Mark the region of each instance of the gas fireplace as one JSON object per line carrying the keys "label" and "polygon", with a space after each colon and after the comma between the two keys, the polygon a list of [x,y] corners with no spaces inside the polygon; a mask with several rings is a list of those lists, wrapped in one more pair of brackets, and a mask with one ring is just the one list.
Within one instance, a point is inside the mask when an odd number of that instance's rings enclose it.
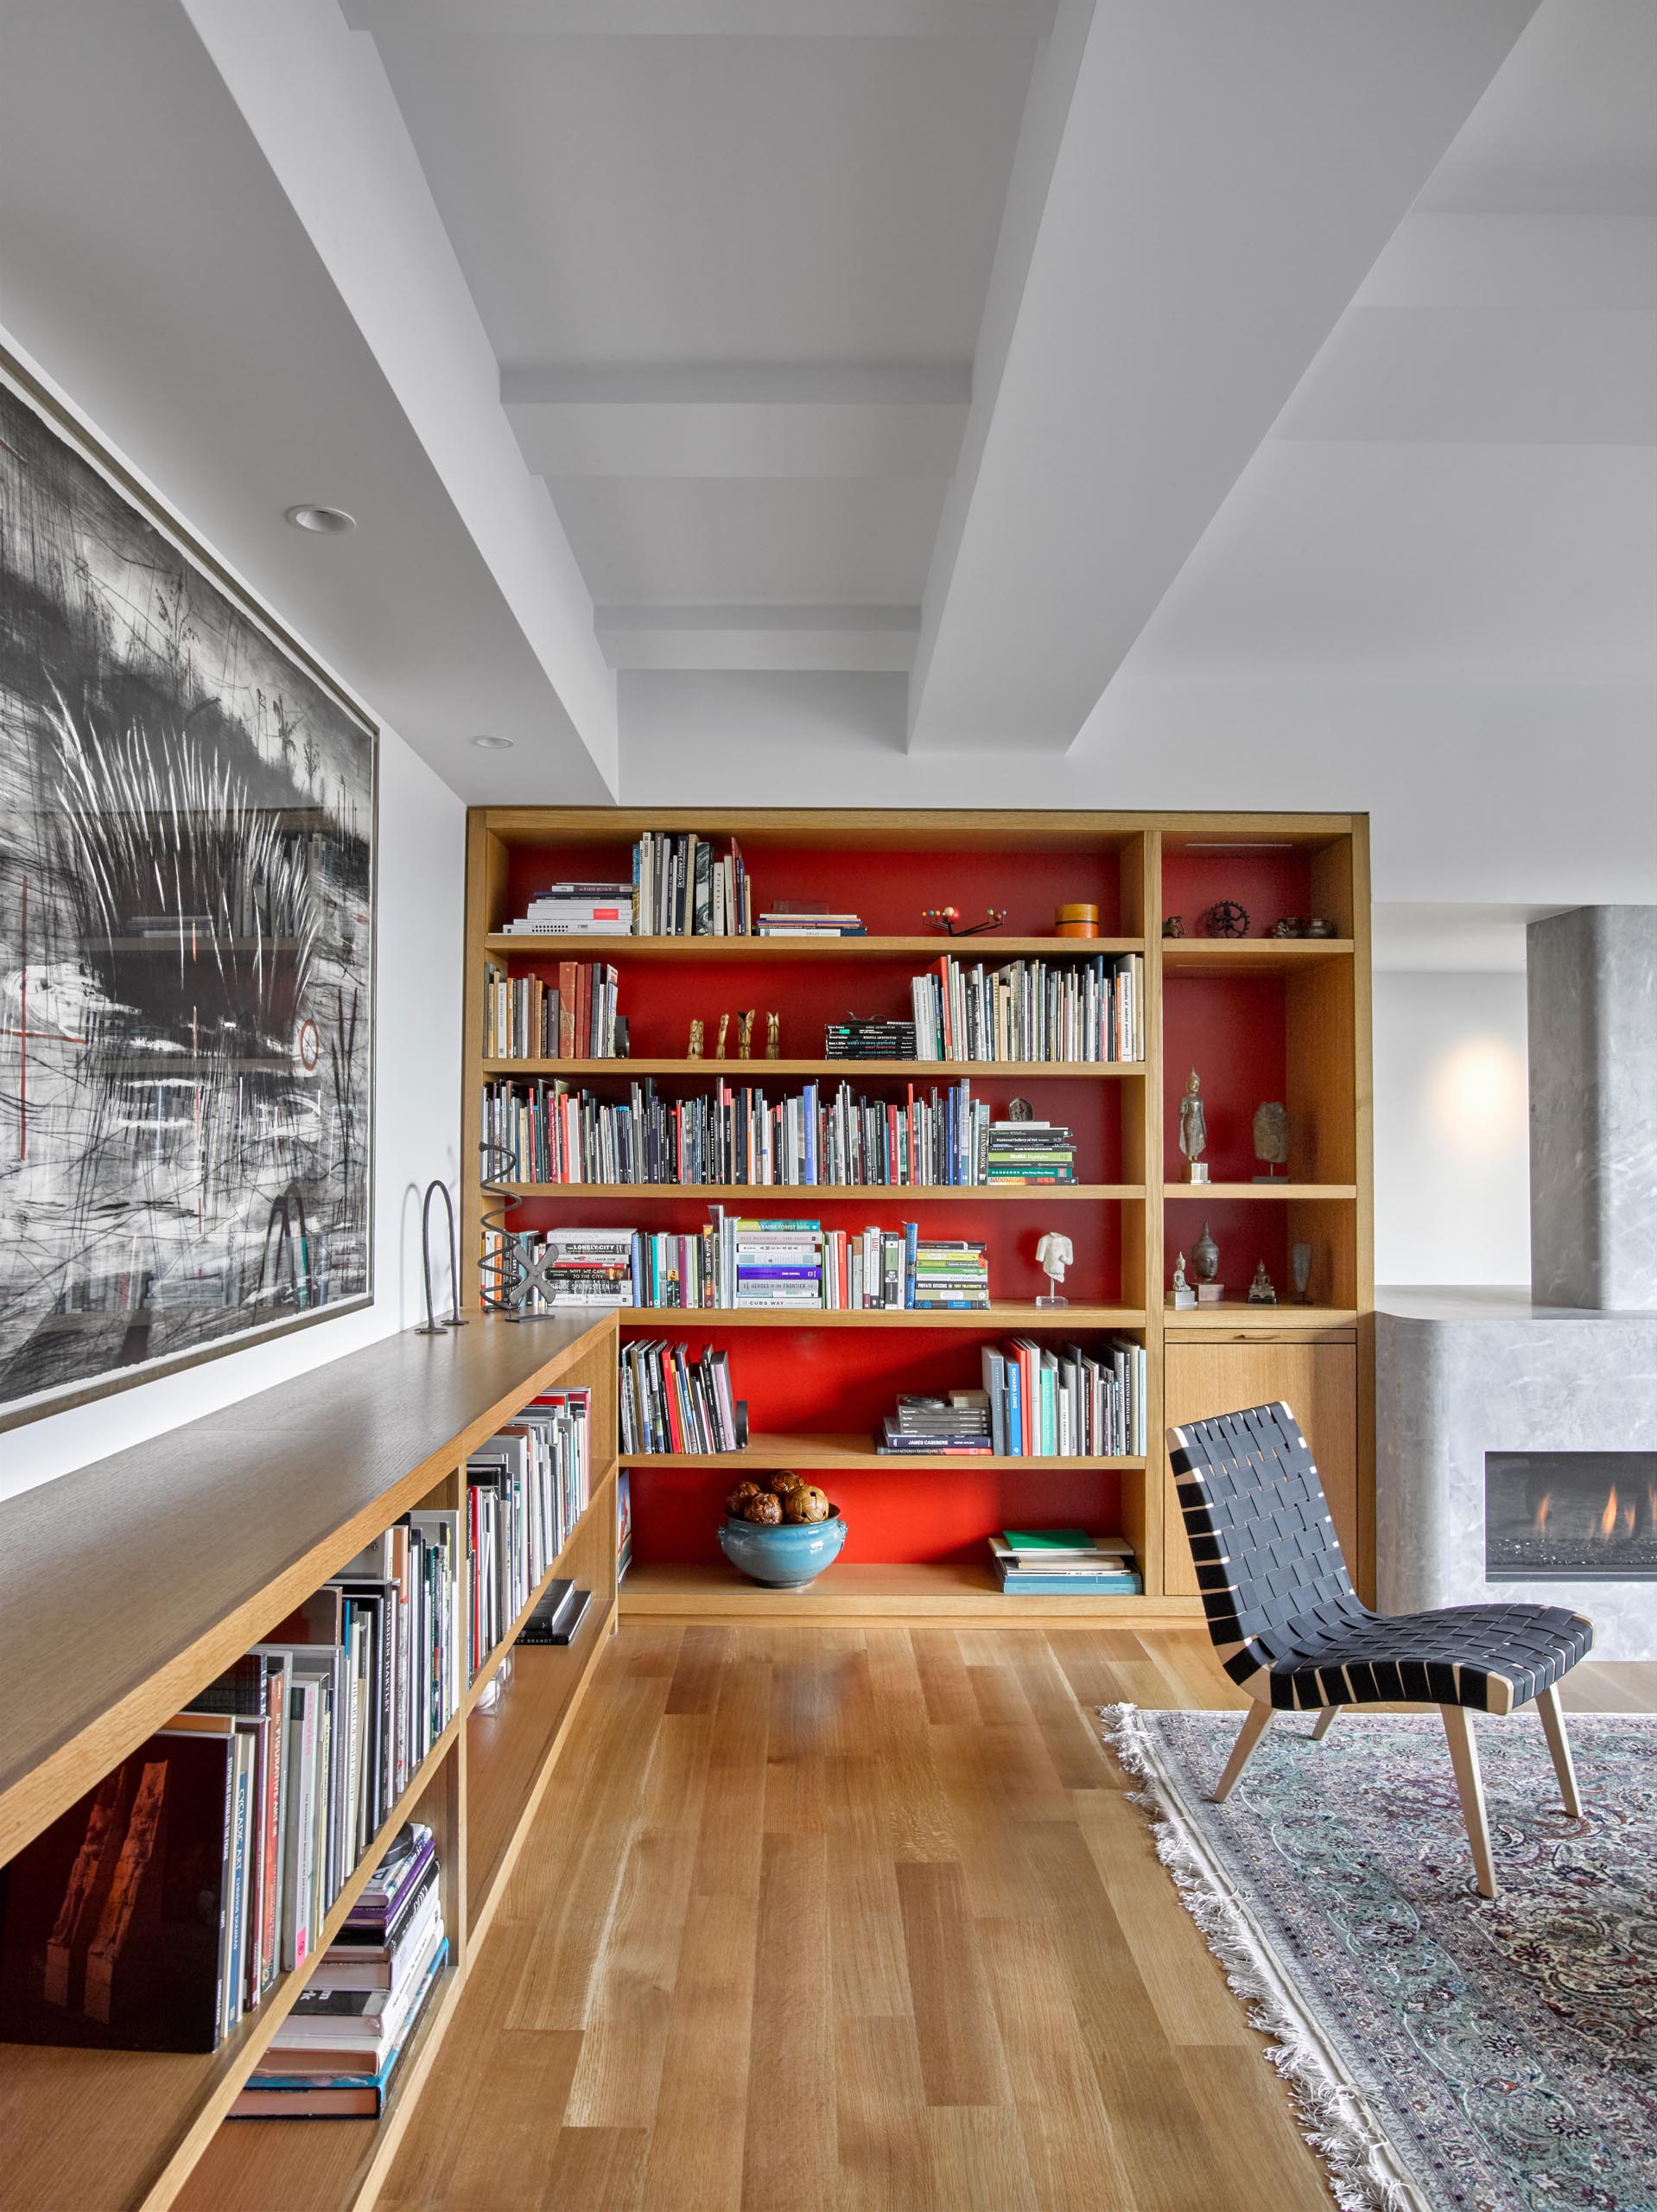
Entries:
{"label": "gas fireplace", "polygon": [[1657,1580],[1657,1452],[1488,1452],[1485,1457],[1486,1580],[1504,1582],[1526,1580]]}

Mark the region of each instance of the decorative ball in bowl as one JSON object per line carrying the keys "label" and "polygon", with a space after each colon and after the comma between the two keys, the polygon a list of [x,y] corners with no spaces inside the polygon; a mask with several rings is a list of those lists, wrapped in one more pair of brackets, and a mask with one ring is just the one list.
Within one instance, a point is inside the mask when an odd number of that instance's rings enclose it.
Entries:
{"label": "decorative ball in bowl", "polygon": [[789,1590],[805,1588],[837,1557],[846,1541],[847,1525],[824,1492],[790,1471],[781,1470],[765,1478],[764,1486],[752,1479],[741,1482],[727,1496],[726,1516],[717,1532],[722,1551],[738,1570],[762,1586]]}

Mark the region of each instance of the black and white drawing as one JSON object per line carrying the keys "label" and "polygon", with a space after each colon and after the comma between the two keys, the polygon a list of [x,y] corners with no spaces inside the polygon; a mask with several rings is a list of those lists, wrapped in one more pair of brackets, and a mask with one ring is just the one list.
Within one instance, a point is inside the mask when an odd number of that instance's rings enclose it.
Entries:
{"label": "black and white drawing", "polygon": [[92,452],[49,417],[21,383],[0,373],[0,1425],[142,1371],[364,1300],[371,1292],[373,925],[377,734]]}

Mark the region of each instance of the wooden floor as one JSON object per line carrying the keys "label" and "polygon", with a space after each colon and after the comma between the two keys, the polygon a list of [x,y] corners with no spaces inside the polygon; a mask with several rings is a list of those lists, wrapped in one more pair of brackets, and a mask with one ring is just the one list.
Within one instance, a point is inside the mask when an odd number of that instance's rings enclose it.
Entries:
{"label": "wooden floor", "polygon": [[[1322,2171],[1298,2138],[1276,2076],[1150,1847],[1145,1821],[1096,1739],[1095,1707],[1124,1698],[1151,1707],[1238,1704],[1199,1630],[733,1628],[628,1625],[607,1650],[380,2200],[403,2212],[1329,2212]],[[1577,1706],[1657,1707],[1657,1668],[1581,1667],[1566,1685]]]}

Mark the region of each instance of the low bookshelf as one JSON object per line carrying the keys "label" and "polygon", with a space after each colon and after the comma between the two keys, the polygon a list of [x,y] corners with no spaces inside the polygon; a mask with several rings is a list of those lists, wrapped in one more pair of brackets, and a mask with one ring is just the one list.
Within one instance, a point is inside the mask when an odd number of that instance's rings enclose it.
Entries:
{"label": "low bookshelf", "polygon": [[[271,2205],[336,2212],[371,2202],[413,2107],[616,1612],[615,1318],[586,1312],[521,1327],[489,1317],[437,1338],[408,1332],[0,1504],[0,1863],[10,1859],[377,1535],[411,1509],[461,1506],[467,1456],[542,1391],[583,1387],[592,1391],[589,1500],[524,1609],[493,1646],[332,1904],[306,1965],[283,1974],[211,2053],[127,2052],[17,2044],[0,2046],[0,2123],[7,2212],[121,2212]],[[412,1817],[435,1830],[449,1954],[377,2120],[229,2120],[225,2116],[398,1830]],[[487,1713],[481,1694],[547,1581],[571,1576],[594,1593],[579,1634],[568,1648],[520,1649],[510,1687]]]}
{"label": "low bookshelf", "polygon": [[[1337,1508],[1359,1579],[1368,1577],[1370,1215],[1367,823],[1363,817],[1025,812],[477,808],[469,815],[464,1053],[465,1156],[480,1164],[467,1192],[463,1239],[473,1296],[486,1212],[513,1231],[606,1230],[692,1236],[715,1205],[746,1217],[816,1219],[828,1231],[917,1222],[922,1236],[975,1239],[988,1247],[992,1306],[976,1312],[622,1307],[620,1337],[725,1350],[753,1430],[746,1452],[630,1454],[634,1560],[620,1591],[623,1618],[1024,1620],[1181,1617],[1198,1611],[1160,1439],[1167,1419],[1192,1416],[1192,1390],[1240,1406],[1270,1396],[1282,1344],[1313,1357],[1322,1421],[1346,1423],[1333,1455],[1353,1471]],[[898,1103],[966,1079],[1000,1116],[1015,1098],[1076,1132],[1076,1182],[1054,1185],[499,1182],[486,1194],[479,1151],[486,1085],[562,1083],[602,1105],[647,1080],[664,1101],[690,1101],[714,1083],[764,1087],[772,1105],[811,1084]],[[1143,1057],[1095,1061],[832,1058],[825,1024],[909,1019],[911,980],[945,956],[992,970],[1018,959],[1065,962],[1137,954],[1143,976]],[[896,1393],[977,1385],[981,1348],[1016,1336],[1089,1348],[1125,1338],[1146,1349],[1146,1452],[1114,1459],[900,1458],[877,1453],[872,1438]],[[555,881],[625,881],[645,831],[739,842],[759,911],[780,900],[819,901],[862,918],[866,936],[812,938],[652,934],[534,938],[509,927]],[[725,1489],[745,1468],[791,1465],[828,1490],[850,1529],[843,1557],[806,1592],[765,1593],[724,1564],[714,1535]],[[555,984],[566,960],[613,967],[631,1047],[626,1058],[501,1056],[484,1031],[490,978]],[[1146,1583],[1142,1597],[1006,1599],[988,1568],[985,1538],[1006,1525],[1078,1524],[1130,1540]],[[1225,1297],[1195,1311],[1171,1311],[1171,1270],[1208,1223],[1222,1251]],[[1179,1093],[1194,1063],[1209,1111],[1210,1184],[1192,1187],[1178,1147]],[[1287,1105],[1293,1141],[1276,1185],[1254,1182],[1254,1109],[1272,1098]],[[1050,1229],[1073,1240],[1066,1309],[1038,1308],[1037,1242]],[[714,1058],[720,1016],[757,1008],[752,1060]],[[998,930],[957,939],[925,932],[923,910],[951,905],[967,924],[1004,908]],[[1098,938],[1059,938],[1055,907],[1081,899],[1098,907]],[[1208,935],[1201,918],[1219,901],[1247,910],[1241,937]],[[1315,1255],[1306,1299],[1293,1298],[1291,1255],[1303,1243]],[[1274,1307],[1245,1297],[1261,1261],[1279,1291]],[[1273,934],[1283,917],[1318,921],[1318,936]],[[769,1012],[780,1017],[780,1057],[761,1058]],[[703,1055],[689,1048],[691,1020],[703,1023]]]}

